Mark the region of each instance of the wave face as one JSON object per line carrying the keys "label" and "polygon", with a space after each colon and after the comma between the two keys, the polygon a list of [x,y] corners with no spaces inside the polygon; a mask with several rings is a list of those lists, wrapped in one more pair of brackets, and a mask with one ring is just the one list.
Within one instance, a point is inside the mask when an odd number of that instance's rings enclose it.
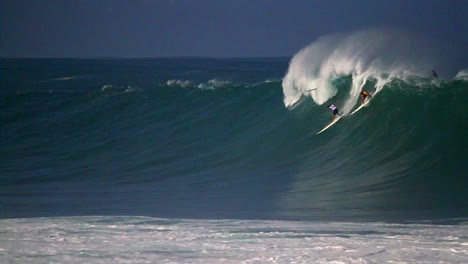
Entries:
{"label": "wave face", "polygon": [[[378,64],[374,55],[355,53],[354,59],[345,51],[332,50],[331,39],[321,40],[297,54],[288,65],[288,59],[184,59],[95,60],[0,60],[1,109],[0,218],[44,216],[103,215],[140,215],[161,217],[322,220],[376,220],[391,221],[467,217],[467,116],[468,82],[463,78],[433,80],[422,75],[424,63],[408,68],[402,67],[408,62]],[[331,113],[321,104],[338,98],[340,108],[350,111],[356,107],[359,89],[366,89],[376,94],[369,106],[345,118],[321,135],[314,134],[331,120]],[[314,54],[318,46],[327,46],[329,53]],[[306,88],[315,86],[318,91],[306,92]],[[412,69],[408,76],[403,69]]]}

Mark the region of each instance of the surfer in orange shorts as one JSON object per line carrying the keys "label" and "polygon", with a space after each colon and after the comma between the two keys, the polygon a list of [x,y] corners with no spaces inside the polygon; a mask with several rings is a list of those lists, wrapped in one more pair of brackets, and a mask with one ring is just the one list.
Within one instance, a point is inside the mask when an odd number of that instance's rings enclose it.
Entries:
{"label": "surfer in orange shorts", "polygon": [[362,103],[363,105],[365,101],[365,100],[367,97],[371,98],[372,96],[366,91],[362,91],[360,95],[361,95]]}

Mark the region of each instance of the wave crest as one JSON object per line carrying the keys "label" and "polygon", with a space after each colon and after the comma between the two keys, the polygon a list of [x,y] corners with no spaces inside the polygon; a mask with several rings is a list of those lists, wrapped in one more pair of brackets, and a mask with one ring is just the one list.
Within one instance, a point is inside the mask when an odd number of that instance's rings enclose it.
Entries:
{"label": "wave crest", "polygon": [[459,72],[457,74],[454,79],[457,80],[463,80],[468,81],[468,68],[463,70],[462,70]]}
{"label": "wave crest", "polygon": [[341,76],[352,75],[352,85],[347,99],[342,109],[345,113],[350,111],[355,104],[362,89],[366,83],[371,78],[376,81],[374,93],[378,93],[389,81],[395,78],[405,78],[409,76],[429,76],[430,70],[435,66],[435,60],[432,55],[433,48],[429,41],[408,33],[390,29],[372,29],[348,34],[338,34],[322,37],[297,53],[291,60],[288,71],[283,80],[284,103],[286,107],[294,106],[303,96],[309,96],[319,105],[325,103],[339,92],[337,88],[332,81]]}

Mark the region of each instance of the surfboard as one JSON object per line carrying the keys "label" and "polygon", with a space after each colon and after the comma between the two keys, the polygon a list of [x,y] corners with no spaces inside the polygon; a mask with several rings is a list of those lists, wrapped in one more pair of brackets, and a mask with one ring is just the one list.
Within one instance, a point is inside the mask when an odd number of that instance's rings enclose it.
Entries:
{"label": "surfboard", "polygon": [[368,104],[371,100],[369,99],[370,100],[366,100],[363,105],[362,103],[359,107],[349,114],[349,115],[353,115],[354,114],[360,110]]}
{"label": "surfboard", "polygon": [[335,124],[343,117],[341,116],[336,117],[331,123],[330,123],[321,130],[315,134],[317,134],[317,135],[323,132],[334,125]]}

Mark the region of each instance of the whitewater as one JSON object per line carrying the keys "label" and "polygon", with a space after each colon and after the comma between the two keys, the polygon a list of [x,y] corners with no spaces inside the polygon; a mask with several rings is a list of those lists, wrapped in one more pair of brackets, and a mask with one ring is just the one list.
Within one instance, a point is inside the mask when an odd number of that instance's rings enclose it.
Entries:
{"label": "whitewater", "polygon": [[356,103],[360,93],[370,79],[374,80],[372,91],[375,95],[380,92],[386,84],[395,79],[406,80],[411,77],[428,77],[430,70],[437,66],[444,66],[435,47],[436,45],[428,40],[405,32],[392,29],[370,29],[348,34],[338,34],[322,37],[296,54],[291,60],[288,71],[282,83],[284,96],[284,103],[286,107],[292,107],[303,95],[311,97],[319,106],[338,94],[338,90],[333,81],[344,76],[351,76],[352,84],[349,90],[349,94],[342,106],[343,113],[348,114]]}
{"label": "whitewater", "polygon": [[242,220],[211,220],[165,219],[145,217],[74,217],[72,218],[49,218],[4,220],[0,222],[0,231],[2,235],[0,242],[0,259],[4,263],[192,263],[385,263],[393,262],[404,263],[464,263],[468,262],[468,231],[452,225],[436,225],[424,223],[399,224],[377,223],[316,223],[310,222]]}
{"label": "whitewater", "polygon": [[[108,59],[0,59],[0,263],[403,263],[468,263],[467,145],[468,97],[467,67],[455,68],[450,57],[423,38],[398,30],[370,30],[324,36],[306,46],[291,58],[214,59],[210,58]],[[315,134],[333,118],[327,104],[334,103],[346,114],[360,105],[359,93],[365,89],[375,95],[369,104],[354,115],[346,116],[323,134]],[[438,79],[429,75],[434,68],[439,74]]]}

